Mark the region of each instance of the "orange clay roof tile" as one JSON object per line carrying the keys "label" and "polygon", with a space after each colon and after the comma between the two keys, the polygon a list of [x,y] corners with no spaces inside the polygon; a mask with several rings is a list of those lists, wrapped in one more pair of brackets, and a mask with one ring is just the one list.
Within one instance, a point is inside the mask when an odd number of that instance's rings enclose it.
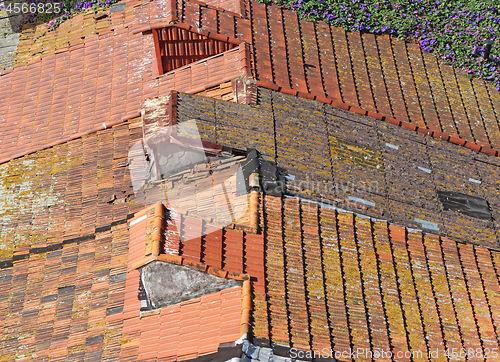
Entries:
{"label": "orange clay roof tile", "polygon": [[[40,212],[31,200],[28,207],[9,205],[10,225],[16,225],[16,235],[32,235],[30,248],[14,254],[17,244],[28,242],[14,238],[14,250],[5,251],[12,261],[2,259],[0,286],[10,294],[0,300],[1,349],[4,357],[14,361],[28,340],[17,340],[18,333],[36,333],[30,348],[40,357],[61,356],[88,358],[120,355],[120,360],[155,357],[177,357],[179,345],[184,348],[180,360],[216,350],[219,343],[233,341],[244,333],[252,296],[253,334],[275,342],[312,350],[324,346],[338,350],[369,346],[397,350],[497,347],[499,253],[494,249],[462,243],[382,221],[293,200],[265,197],[264,233],[258,235],[213,227],[213,233],[193,239],[191,264],[219,275],[237,277],[243,271],[252,277],[252,291],[248,280],[230,292],[218,292],[189,304],[163,308],[160,313],[140,316],[138,295],[139,271],[126,267],[146,256],[146,240],[141,240],[142,220],[131,227],[131,243],[125,221],[139,206],[108,204],[100,198],[114,188],[132,193],[129,180],[120,178],[120,167],[111,159],[120,154],[120,131],[128,135],[130,144],[141,138],[141,129],[129,123],[119,127],[111,125],[136,116],[144,96],[175,87],[199,90],[210,82],[241,75],[242,63],[249,62],[261,85],[335,105],[359,114],[366,114],[424,134],[486,153],[497,155],[499,131],[495,116],[500,108],[498,93],[482,81],[468,79],[412,44],[405,44],[387,36],[351,33],[319,23],[314,35],[309,24],[297,20],[295,14],[275,7],[257,5],[247,8],[254,21],[237,17],[220,23],[220,34],[253,43],[257,51],[224,57],[233,73],[207,74],[205,84],[192,84],[192,78],[183,79],[180,86],[170,74],[153,81],[152,63],[143,64],[144,56],[153,57],[152,38],[147,34],[131,34],[139,19],[155,24],[165,19],[155,3],[133,8],[138,2],[127,3],[127,27],[116,23],[112,34],[102,23],[90,26],[78,15],[70,25],[62,25],[53,37],[71,34],[57,42],[41,41],[33,51],[42,51],[41,57],[27,52],[29,39],[22,40],[18,59],[29,63],[0,73],[0,95],[9,102],[0,109],[3,119],[13,126],[0,129],[1,162],[33,152],[30,156],[4,163],[15,178],[21,168],[39,190],[50,181],[59,203]],[[215,312],[204,303],[215,300],[233,312],[209,319],[214,330],[225,331],[202,344],[201,337],[184,330],[189,339],[181,342],[180,320],[198,316],[196,309]],[[198,4],[179,2],[184,9],[184,21],[211,30],[207,15],[221,12]],[[483,179],[485,194],[496,194],[494,160],[487,158],[471,175]],[[185,258],[178,232],[171,229],[169,255],[158,253],[157,259],[182,264]],[[475,225],[456,226],[446,219],[445,232],[460,235],[468,230],[498,238],[498,229],[489,234]],[[415,142],[407,144],[398,136],[400,148],[421,155]],[[404,207],[403,194],[391,204],[396,211],[415,212]],[[51,121],[45,128],[36,128],[45,117],[32,117],[45,112]],[[20,294],[32,301],[18,314]],[[110,275],[127,272],[127,278],[111,281]],[[123,75],[107,83],[105,79],[120,69]],[[368,52],[379,54],[363,63],[361,56]],[[435,177],[452,177],[436,166]],[[95,114],[105,113],[106,131]],[[192,12],[201,11],[202,24],[197,24]],[[156,238],[151,238],[149,253],[157,250]],[[192,227],[193,219],[183,218],[184,227]],[[429,163],[445,162],[431,155]],[[235,2],[235,12],[241,12],[242,5]],[[107,53],[96,64],[95,55]],[[37,168],[21,163],[33,160]],[[26,206],[25,195],[17,199]],[[112,330],[117,340],[105,334]],[[36,152],[50,144],[54,148]],[[123,305],[121,313],[111,310]],[[206,220],[196,222],[208,228]],[[425,137],[429,146],[436,141]],[[454,161],[462,161],[456,151]],[[157,346],[171,342],[166,349]]]}
{"label": "orange clay roof tile", "polygon": [[[324,96],[346,102],[349,106],[360,107],[365,111],[375,111],[390,116],[395,115],[398,120],[407,121],[437,131],[454,128],[455,117],[443,107],[443,115],[439,114],[439,108],[443,104],[434,100],[434,96],[439,97],[444,86],[462,91],[479,92],[491,98],[490,104],[483,102],[484,112],[491,114],[491,102],[496,104],[497,92],[488,92],[482,83],[472,90],[461,74],[451,75],[458,80],[445,85],[423,68],[433,65],[431,55],[423,54],[412,44],[407,45],[386,35],[374,36],[370,34],[346,33],[340,28],[329,28],[319,22],[316,34],[310,33],[308,24],[300,21],[301,33],[295,37],[299,23],[292,11],[276,11],[276,5],[266,6],[256,3],[252,8],[251,16],[255,18],[255,29],[252,36],[258,50],[253,56],[253,64],[258,81],[269,83],[275,83],[285,91],[290,86],[296,91],[312,94],[317,97]],[[471,130],[475,135],[475,141],[496,147],[486,135],[494,135],[499,126],[489,125],[487,129],[479,125]],[[187,12],[184,21],[188,24],[194,16],[189,11],[201,11],[202,19],[204,12],[214,11],[205,7],[188,2],[181,5]],[[364,48],[379,48],[380,56],[369,60],[365,67],[362,62],[356,67]],[[238,32],[247,41],[251,40],[250,34],[244,30],[247,24],[244,20],[236,19]],[[462,112],[466,119],[477,113],[477,105],[459,105],[462,109],[466,108],[468,112]],[[340,69],[332,68],[330,63],[319,59],[331,51]],[[458,128],[462,137],[472,141],[472,135],[465,124],[459,124]],[[274,66],[285,61],[290,69],[290,74],[280,75],[280,67]],[[226,27],[221,27],[220,32],[229,36],[234,32],[233,24],[228,22]],[[190,24],[210,32],[210,23]],[[326,75],[335,75],[335,83],[323,81]],[[284,53],[283,49],[280,34],[287,34]],[[413,80],[423,76],[424,82],[418,84]],[[400,50],[397,54],[405,54],[394,58],[393,49]],[[300,54],[299,58],[286,56],[291,53]],[[452,74],[444,65],[442,71]],[[320,49],[322,51],[315,54],[312,49]],[[324,88],[318,88],[318,84],[324,84]],[[436,107],[435,111],[425,105]],[[271,38],[270,43],[263,40]],[[455,101],[454,97],[446,102]],[[436,123],[438,116],[441,124]],[[412,98],[420,101],[412,102]]]}
{"label": "orange clay roof tile", "polygon": [[[134,308],[138,314],[137,287],[139,275],[134,269],[139,267],[152,260],[159,260],[192,267],[221,277],[232,278],[243,280],[243,286],[206,295],[200,298],[183,302],[177,305],[161,308],[161,326],[155,327],[154,322],[159,316],[142,316],[143,327],[135,326],[141,332],[138,351],[140,359],[153,358],[157,356],[171,356],[176,355],[180,359],[199,353],[216,352],[219,344],[237,340],[243,333],[248,333],[251,303],[249,275],[237,273],[232,273],[200,262],[201,255],[188,259],[182,255],[170,255],[161,253],[156,257],[152,255],[147,257],[148,250],[141,234],[152,240],[153,243],[162,242],[165,229],[171,225],[163,217],[165,210],[161,203],[138,212],[130,221],[130,250],[142,250],[142,257],[140,252],[132,254],[129,258],[129,274],[127,278],[127,292],[131,296],[125,302],[123,316],[129,318],[133,315]],[[201,228],[203,221],[190,217],[182,217],[182,230],[189,230],[188,234],[198,231],[200,237],[190,238],[192,243],[198,244],[198,250],[202,245]],[[203,345],[199,344],[202,319],[204,324],[212,331],[211,335],[216,332],[221,334],[212,340],[204,341]],[[157,346],[165,344],[158,342],[165,339],[178,341],[169,347],[169,352],[164,351]],[[223,242],[229,246],[234,243],[241,245],[241,238],[230,237]],[[243,233],[232,230],[227,230],[239,236]],[[132,327],[127,329],[128,333],[133,331]],[[222,247],[218,252],[223,253]],[[156,329],[157,334],[151,333]],[[178,352],[173,352],[174,347]],[[159,221],[163,222],[157,225]]]}
{"label": "orange clay roof tile", "polygon": [[[259,333],[266,331],[268,327],[259,327],[260,322],[266,324],[270,321],[270,336],[265,332],[261,337],[269,338],[273,341],[307,349],[331,348],[331,341],[341,347],[346,340],[361,348],[365,340],[369,340],[379,348],[389,348],[388,340],[392,340],[392,345],[402,350],[423,348],[424,333],[428,336],[436,336],[431,340],[434,347],[444,350],[444,344],[440,342],[441,328],[436,321],[423,324],[426,330],[418,329],[420,322],[414,322],[420,316],[412,317],[411,301],[417,298],[427,305],[424,309],[435,312],[441,308],[433,298],[427,298],[429,290],[437,287],[439,275],[445,276],[444,269],[436,270],[438,265],[446,264],[447,273],[456,273],[451,269],[462,265],[463,272],[455,269],[457,273],[471,274],[465,280],[461,277],[450,283],[453,293],[469,290],[474,296],[471,304],[465,296],[454,295],[461,301],[462,313],[480,313],[481,300],[485,295],[485,289],[472,281],[478,276],[478,268],[470,264],[469,249],[484,255],[485,248],[462,245],[442,238],[443,248],[459,248],[461,255],[445,252],[444,260],[434,252],[436,239],[430,245],[430,237],[401,227],[319,207],[313,208],[295,200],[285,200],[283,220],[285,240],[270,238],[266,260],[270,319],[258,317],[258,309],[254,311],[255,319],[254,332]],[[287,240],[286,235],[295,235],[297,224],[291,220],[297,207],[303,208],[299,232],[303,235],[304,263],[304,272],[300,275],[302,261],[294,262],[296,256],[286,251],[294,240]],[[314,266],[314,256],[318,249],[324,263],[324,275],[319,285],[311,271]],[[470,324],[471,336],[488,336],[491,330],[491,318],[478,327]],[[275,282],[283,272],[277,263],[277,258],[286,258],[285,279],[285,288],[275,294],[272,288],[283,284]],[[293,321],[285,332],[278,311],[287,307]],[[266,196],[267,211],[266,218],[272,218],[277,214],[272,205],[281,200]],[[332,326],[332,339],[325,338],[324,323],[328,324],[327,312],[336,316]],[[305,286],[308,291],[309,298],[303,300],[304,308],[294,309],[306,293],[298,291]],[[342,309],[335,313],[339,305],[330,303],[339,291]],[[308,225],[316,225],[317,235],[306,232]],[[320,291],[329,297],[326,304],[323,297],[310,298]],[[445,331],[445,340],[451,344],[454,338]],[[377,265],[369,262],[377,249]],[[406,278],[415,281],[398,284],[395,280]],[[320,237],[325,241],[329,240],[329,246],[319,244]],[[422,260],[428,260],[429,270],[421,265]],[[288,308],[281,300],[281,295],[286,295]],[[416,281],[409,270],[423,278]],[[301,323],[310,331],[302,334]],[[462,329],[467,323],[465,319],[458,324]],[[362,315],[371,315],[370,320],[363,320]],[[309,333],[312,339],[312,346],[307,342]],[[398,294],[392,294],[391,289],[398,290]],[[383,259],[382,253],[392,257]],[[339,283],[335,278],[341,278],[345,281]],[[364,310],[360,314],[356,312],[356,308]],[[344,334],[349,330],[353,337]],[[459,281],[466,284],[454,286]],[[273,224],[270,219],[267,223],[269,227]],[[269,228],[270,237],[275,233]],[[365,302],[359,305],[360,300]]]}
{"label": "orange clay roof tile", "polygon": [[[432,110],[424,111],[429,107],[424,107],[424,104],[432,105],[433,104],[441,104],[434,101],[430,101],[426,98],[429,90],[439,95],[439,84],[433,85],[433,79],[426,73],[424,78],[429,80],[422,83],[422,90],[419,91],[421,84],[413,85],[411,73],[417,74],[424,71],[422,66],[426,57],[431,57],[426,55],[420,58],[415,52],[421,52],[411,44],[406,46],[406,52],[413,55],[407,59],[412,59],[410,64],[405,57],[399,56],[395,59],[382,51],[394,48],[398,49],[405,44],[386,36],[379,36],[375,37],[368,34],[361,36],[356,33],[348,34],[333,27],[331,33],[334,42],[339,41],[340,46],[335,47],[336,56],[342,57],[342,49],[344,49],[344,59],[343,63],[347,63],[348,58],[355,63],[359,57],[354,54],[360,54],[359,49],[365,41],[364,36],[366,39],[366,47],[378,45],[381,50],[380,55],[387,58],[381,58],[378,68],[376,63],[372,63],[368,64],[369,68],[365,69],[362,66],[354,67],[354,73],[359,72],[359,75],[353,73],[353,71],[343,72],[344,76],[348,78],[351,77],[352,82],[340,79],[340,88],[345,89],[341,95],[342,99],[352,106],[356,107],[363,97],[368,97],[371,92],[366,86],[367,83],[372,74],[375,78],[377,74],[382,74],[387,78],[384,83],[388,83],[395,84],[399,82],[399,78],[403,79],[404,77],[408,78],[402,83],[404,87],[411,87],[403,92],[413,97],[417,97],[417,90],[420,102],[415,103],[410,100],[396,97],[389,94],[389,102],[393,102],[392,98],[397,103],[390,106],[394,109],[402,109],[400,106],[407,103],[407,107],[410,114],[408,117],[402,113],[397,113],[396,118],[403,121],[409,119],[411,123],[415,123],[420,129],[424,128],[428,128],[432,131],[439,131],[448,127],[448,123],[444,122],[443,117],[439,115],[441,126],[436,123],[435,111],[433,114]],[[277,85],[283,87],[282,91],[287,91],[286,88],[290,85],[295,89],[300,92],[318,97],[330,94],[325,93],[319,88],[315,90],[310,88],[324,83],[322,73],[318,73],[318,68],[319,64],[326,69],[320,69],[324,72],[328,73],[332,71],[327,69],[329,65],[325,61],[318,62],[313,59],[319,59],[317,55],[310,53],[310,49],[315,49],[306,45],[310,43],[322,44],[326,47],[325,51],[328,51],[329,45],[321,40],[325,37],[328,38],[329,34],[318,33],[314,37],[308,29],[307,23],[302,22],[301,26],[302,30],[300,38],[295,39],[293,35],[298,25],[294,23],[294,16],[292,12],[288,11],[284,11],[285,19],[283,27],[285,33],[291,34],[286,41],[286,48],[288,53],[299,43],[306,53],[302,55],[303,66],[299,65],[294,65],[296,61],[296,57],[291,60],[289,66],[295,70],[289,75],[295,77],[299,76],[295,81],[283,81]],[[465,78],[458,74],[455,74],[457,81],[451,81],[447,86],[451,93],[459,94],[453,89],[458,86],[460,92],[479,92],[480,94],[488,96],[491,100],[490,102],[483,102],[481,97],[481,106],[483,107],[480,112],[477,104],[459,104],[457,110],[464,109],[463,113],[464,117],[477,119],[477,117],[482,117],[479,113],[490,114],[494,114],[492,104],[498,103],[496,100],[497,92],[488,91],[483,83],[477,82],[472,86],[464,80]],[[492,125],[485,120],[486,127],[471,121],[469,127],[462,125],[458,126],[459,133],[463,139],[469,141],[469,145],[475,149],[480,149],[477,145],[482,146],[486,146],[481,149],[490,154],[497,154],[496,150],[491,150],[490,146],[495,146],[490,139],[498,132],[498,126]],[[272,47],[267,50],[265,45],[259,46],[257,44],[260,40],[267,32],[268,27],[263,25],[261,28],[259,21],[256,22],[255,37],[256,45],[260,50],[254,60],[257,73],[257,79],[263,82],[275,82],[274,75],[262,76],[265,72],[262,67],[274,63],[274,57],[280,53],[277,48],[275,52],[273,49],[275,42],[271,41]],[[134,20],[137,24],[143,21],[150,24],[152,20],[146,14],[158,12],[156,11],[151,11],[150,7],[154,7],[154,5],[148,4],[144,6],[135,7],[136,16]],[[257,3],[252,11],[256,14],[259,12],[265,11],[273,26],[277,23],[273,21],[275,17],[281,17],[275,11],[275,6],[269,6],[264,8]],[[38,137],[30,148],[20,148],[21,152],[30,152],[43,142],[42,137]],[[60,65],[66,62],[69,65],[65,52],[57,54],[57,58]],[[368,105],[372,101],[367,100],[362,102],[361,107],[364,112],[371,111],[372,107]],[[377,111],[383,110],[386,115],[391,116],[393,112],[386,106],[382,104]],[[97,49],[97,43],[92,44],[92,39],[86,40],[88,44],[84,45],[86,49]],[[107,39],[111,39],[105,33],[98,36],[104,47]],[[79,127],[78,132],[85,132],[94,131],[89,123],[88,127]],[[305,89],[305,86],[299,86],[301,81],[300,77],[305,77],[310,84]],[[349,98],[347,94],[351,94],[355,83],[359,94],[354,97]],[[425,118],[426,112],[431,112],[429,116],[429,123],[420,123],[420,119]],[[26,68],[30,71],[35,71],[35,68],[41,66],[36,61],[29,66],[34,68]],[[198,92],[202,86],[190,85],[183,83],[185,87],[190,87]],[[421,104],[424,110],[422,114],[418,109],[413,109],[413,104]],[[205,33],[211,30],[201,25],[200,31]],[[71,135],[73,131],[69,127],[64,135]],[[206,11],[217,11],[201,6],[202,13],[206,8]],[[120,44],[115,42],[114,46],[109,43],[109,45],[115,47],[109,49],[116,49]],[[265,61],[265,54],[269,54],[271,60]],[[93,51],[87,51],[85,56],[91,56]],[[273,30],[267,35],[274,39]],[[96,110],[108,110],[107,106],[101,109],[97,106]],[[119,28],[120,33],[126,31],[126,28]],[[275,29],[279,39],[280,29]],[[383,64],[390,66],[386,72]],[[333,91],[334,98],[338,98],[338,94]],[[391,87],[390,91],[397,91],[397,88]],[[26,139],[28,135],[20,137],[20,139]],[[442,71],[449,72],[445,66]],[[225,29],[223,26],[220,31],[224,33]],[[70,54],[77,49],[71,48]],[[22,66],[14,69],[17,70],[22,70]],[[258,59],[263,56],[258,54],[264,54],[263,60]],[[371,69],[371,73],[367,74],[367,69]],[[325,29],[323,25],[319,24],[321,29]],[[234,31],[230,31],[228,35],[234,34]],[[390,80],[391,76],[395,76],[394,80]],[[393,71],[389,69],[392,63]],[[472,134],[475,134],[475,139],[472,139]],[[374,45],[373,39],[375,39],[377,44]],[[375,84],[372,84],[372,88],[375,89]],[[447,77],[445,81],[453,78]],[[63,69],[60,66],[55,69]],[[425,87],[427,82],[430,86]],[[477,142],[475,146],[472,141]],[[320,82],[311,80],[321,80]],[[116,111],[112,112],[116,116]],[[468,127],[471,131],[466,131]],[[143,13],[145,17],[141,18]],[[108,66],[108,72],[111,70]],[[272,75],[276,72],[273,70]],[[130,44],[134,44],[133,40]],[[62,77],[62,73],[58,73]],[[368,91],[362,90],[366,88]],[[343,99],[347,96],[347,100]],[[366,103],[366,107],[362,105]],[[484,138],[488,134],[488,138]],[[303,69],[300,72],[299,68]],[[450,133],[453,135],[454,131]],[[189,6],[185,4],[183,6]],[[259,71],[261,74],[259,77]]]}

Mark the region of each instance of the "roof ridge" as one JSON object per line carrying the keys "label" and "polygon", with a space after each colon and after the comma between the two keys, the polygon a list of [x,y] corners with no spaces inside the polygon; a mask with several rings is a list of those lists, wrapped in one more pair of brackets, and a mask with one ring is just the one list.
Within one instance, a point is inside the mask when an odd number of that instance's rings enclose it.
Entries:
{"label": "roof ridge", "polygon": [[[160,245],[164,228],[165,211],[166,207],[160,202],[157,203],[149,206],[137,212],[130,222],[131,225],[143,218],[154,209],[153,220],[154,227],[153,228],[151,234],[147,239],[152,242],[149,246],[146,242],[145,256],[142,258],[131,263],[131,269],[137,269],[152,261],[162,261],[182,265],[189,266],[199,270],[219,277],[242,280],[250,280],[250,274],[232,272],[200,262],[194,261],[182,256],[178,255],[160,254]],[[192,216],[190,216],[201,220],[203,219]]]}
{"label": "roof ridge", "polygon": [[377,119],[382,121],[427,135],[431,137],[436,138],[462,146],[472,150],[496,157],[500,156],[500,149],[490,148],[480,145],[474,142],[468,141],[455,135],[445,132],[438,131],[424,126],[418,126],[414,123],[406,122],[377,112],[367,111],[358,107],[350,105],[335,98],[330,98],[308,92],[302,92],[291,88],[279,86],[278,84],[257,80],[257,86],[274,90],[283,93],[318,101],[324,103],[355,113]]}

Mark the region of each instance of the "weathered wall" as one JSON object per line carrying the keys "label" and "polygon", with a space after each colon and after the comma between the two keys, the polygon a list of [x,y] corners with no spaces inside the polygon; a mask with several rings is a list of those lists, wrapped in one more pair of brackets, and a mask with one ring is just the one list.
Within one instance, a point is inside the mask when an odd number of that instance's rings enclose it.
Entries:
{"label": "weathered wall", "polygon": [[19,40],[19,36],[18,32],[21,19],[21,15],[16,15],[12,13],[7,13],[6,8],[8,4],[21,3],[20,1],[0,1],[0,70],[11,68],[14,66],[16,59],[16,53]]}

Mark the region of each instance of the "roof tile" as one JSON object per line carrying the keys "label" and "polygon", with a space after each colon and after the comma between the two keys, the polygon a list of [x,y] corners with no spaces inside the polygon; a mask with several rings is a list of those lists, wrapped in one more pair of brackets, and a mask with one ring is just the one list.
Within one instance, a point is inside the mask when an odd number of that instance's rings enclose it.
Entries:
{"label": "roof tile", "polygon": [[[283,19],[283,25],[286,44],[287,54],[294,54],[294,57],[287,57],[290,77],[290,83],[294,89],[294,90],[308,93],[308,88],[305,77],[305,72],[302,49],[298,16],[294,11],[282,9]],[[258,59],[256,59],[257,65],[257,70],[259,70],[260,66]],[[267,81],[264,77],[263,81]]]}
{"label": "roof tile", "polygon": [[[351,346],[378,346],[403,350],[431,348],[496,347],[498,270],[494,270],[500,263],[496,251],[410,230],[395,225],[289,199],[285,200],[266,197],[263,203],[263,234],[257,235],[209,226],[206,222],[182,215],[179,232],[168,227],[169,252],[175,255],[191,249],[195,261],[251,274],[254,279],[254,334],[262,338],[270,337],[273,342],[309,349],[329,344],[328,332],[335,350],[346,350]],[[43,164],[56,157],[62,158],[35,171],[24,166],[36,185],[52,183],[60,204],[51,206],[48,213],[35,214],[40,207],[30,200],[19,199],[29,212],[14,211],[8,225],[17,225],[17,233],[48,230],[47,235],[32,244],[41,247],[84,235],[94,235],[91,240],[61,246],[62,250],[14,262],[9,281],[0,280],[11,293],[6,300],[0,299],[0,315],[12,315],[4,320],[2,349],[12,360],[21,343],[13,338],[14,334],[37,331],[25,340],[39,356],[74,353],[74,357],[98,358],[112,352],[103,349],[99,337],[112,328],[121,336],[121,321],[100,324],[108,309],[123,304],[123,345],[114,345],[122,360],[156,356],[158,344],[172,342],[171,347],[159,349],[160,357],[178,356],[172,348],[186,347],[183,358],[213,351],[218,347],[215,337],[205,345],[189,330],[182,331],[191,339],[180,343],[178,325],[172,318],[201,320],[200,315],[204,301],[183,305],[175,312],[139,317],[140,300],[136,299],[140,273],[133,269],[111,297],[110,292],[115,286],[97,271],[110,267],[114,273],[126,271],[127,229],[110,223],[124,219],[135,208],[127,203],[107,204],[101,197],[124,190],[131,192],[126,172],[112,159],[120,156],[141,134],[128,125],[117,127],[8,163],[15,178],[22,161],[33,160]],[[471,83],[445,66],[438,66],[430,55],[418,53],[415,47],[392,40],[387,36],[361,36],[321,24],[315,25],[298,21],[295,14],[287,10],[280,30],[281,11],[274,6],[254,5],[254,33],[247,19],[235,18],[236,28],[221,30],[258,43],[270,35],[271,49],[258,45],[255,57],[258,78],[269,67],[268,82],[282,82],[293,91],[324,93],[319,84],[322,73],[338,71],[319,59],[330,54],[340,64],[338,82],[326,88],[326,95],[339,94],[361,105],[360,115],[371,107],[391,112],[410,129],[425,121],[427,126],[461,136],[451,142],[471,144],[471,140],[494,145],[498,126],[481,118],[494,113],[496,93],[476,82]],[[114,32],[126,35],[121,40],[110,32],[87,36],[84,48],[47,56],[0,78],[0,87],[14,95],[1,110],[11,119],[20,118],[14,130],[2,130],[2,144],[13,141],[11,150],[3,146],[2,160],[29,149],[36,150],[71,134],[93,131],[103,123],[99,120],[91,121],[96,113],[116,116],[138,110],[144,96],[157,95],[156,81],[160,90],[175,87],[189,89],[200,87],[190,79],[200,65],[182,71],[190,76],[174,83],[178,74],[153,80],[151,63],[142,60],[152,54],[152,38],[118,26]],[[434,141],[428,137],[406,143],[403,137],[382,140],[399,147],[392,158],[384,152],[384,162],[409,176],[403,183],[394,170],[380,175],[375,171],[364,172],[358,161],[349,169],[356,177],[378,182],[391,176],[390,193],[398,200],[384,203],[385,196],[356,193],[359,197],[391,211],[385,214],[403,222],[417,218],[438,222],[444,232],[452,236],[477,235],[481,242],[495,239],[497,230],[489,224],[442,213],[429,191],[451,185],[474,193],[474,186],[460,186],[460,179],[475,178],[482,180],[485,195],[496,195],[496,161],[452,150],[453,159],[460,164],[474,162],[475,167],[445,173],[445,162],[434,157],[438,148],[448,157],[446,145],[429,150]],[[316,103],[308,101],[284,104],[290,97],[265,94],[260,90],[259,116],[245,124],[259,141],[275,158],[274,115],[263,114],[266,106],[280,110],[280,125],[293,129],[299,126],[287,117],[294,109],[303,108],[294,117],[307,120],[313,134],[326,135],[337,127],[330,113],[323,119]],[[299,176],[312,172],[331,181],[331,139],[325,136],[309,142],[299,134],[302,150],[290,150],[290,144],[278,144],[279,160]],[[216,293],[215,300],[228,300],[228,312],[221,316],[224,333],[218,342],[239,339],[241,298],[237,291]],[[236,51],[210,63],[211,70],[222,72],[208,81],[241,76],[240,55]],[[81,34],[75,22],[62,25],[59,35],[73,28],[76,33],[57,44],[43,41],[38,46],[43,53],[73,45],[83,33],[94,31],[85,23]],[[382,152],[381,133],[397,134],[394,128],[362,133],[352,127],[343,133]],[[290,60],[293,84],[286,73],[272,72],[273,65],[286,54],[272,41],[286,35],[286,52],[301,55]],[[398,193],[397,183],[412,185],[419,180],[418,167],[430,168],[433,176],[408,198]],[[242,129],[227,122],[221,127],[214,119],[213,131],[223,131],[227,145],[248,142],[235,137]],[[48,301],[30,324],[22,324],[30,310],[20,296],[32,298],[31,309],[49,295],[57,295],[58,301]],[[148,4],[135,8],[141,21],[162,16]],[[358,62],[367,44],[380,51],[380,58]],[[201,27],[221,13],[203,6]],[[398,155],[411,157],[415,169],[398,168]],[[34,112],[40,115],[44,110],[51,118],[46,127],[39,128],[44,117],[31,117]],[[129,264],[145,255],[131,246]],[[377,122],[358,117],[363,129],[372,129]],[[114,78],[108,87],[109,75],[122,67],[126,76]],[[147,332],[155,318],[160,321],[160,333]],[[71,75],[85,70],[86,75],[67,81],[69,64]],[[425,199],[425,211],[416,206],[415,195]],[[92,63],[95,51],[111,55]],[[201,6],[185,3],[185,14]],[[88,163],[97,158],[96,164],[79,167],[80,157]],[[385,87],[374,87],[374,79],[385,82]],[[199,229],[182,234],[195,222]],[[38,94],[38,98],[26,102],[26,95]],[[47,76],[37,80],[37,67]],[[335,178],[347,173],[347,168],[340,168]],[[318,56],[311,44],[318,42],[320,51]],[[189,248],[180,248],[188,235]],[[109,232],[98,231],[95,227],[110,227]],[[128,96],[126,105],[116,99]],[[332,33],[335,53],[329,44]],[[62,164],[60,159],[70,159],[69,165]],[[410,61],[400,55],[409,52]],[[73,113],[79,104],[81,113]],[[19,59],[24,59],[21,45]],[[201,237],[211,227],[213,232]]]}
{"label": "roof tile", "polygon": [[[489,315],[484,288],[478,280],[478,268],[471,269],[469,278],[476,280],[457,278],[452,265],[469,265],[467,260],[474,260],[474,253],[468,258],[465,253],[467,249],[486,250],[482,247],[458,246],[464,252],[459,255],[451,249],[441,251],[440,242],[447,248],[454,246],[456,251],[457,243],[412,231],[391,224],[321,207],[317,210],[298,200],[285,200],[283,217],[284,235],[284,244],[279,244],[279,239],[275,239],[278,214],[275,206],[279,199],[267,196],[265,200],[266,209],[265,220],[268,248],[266,264],[270,319],[270,339],[276,343],[307,348],[307,336],[311,336],[314,345],[315,328],[322,328],[324,321],[329,320],[332,336],[332,346],[337,350],[348,349],[351,343],[361,347],[366,340],[376,348],[398,350],[425,351],[427,347],[423,342],[428,339],[430,348],[437,348],[443,352],[445,347],[462,345],[460,334],[469,320],[473,323],[463,339],[465,343],[473,342],[474,316],[466,319],[465,315]],[[315,287],[317,273],[309,274],[314,267],[309,260],[318,248],[322,256],[325,280]],[[298,241],[303,240],[304,260],[298,264],[294,259],[301,256],[287,251]],[[491,322],[486,322],[478,328],[484,336],[492,336]],[[316,247],[310,242],[313,230],[319,230],[322,242]],[[284,318],[288,313],[294,322],[287,329]],[[311,298],[322,289],[322,283],[325,287],[325,297]],[[300,307],[299,294],[307,307]],[[286,290],[277,290],[277,286],[285,284]],[[287,235],[297,235],[293,241],[287,239]],[[471,293],[471,301],[464,295],[457,293]],[[460,321],[460,332],[455,317],[456,312]],[[306,335],[300,327],[301,323],[305,323]],[[308,292],[298,292],[305,285]],[[371,260],[378,254],[376,265]],[[296,223],[294,214],[301,215]],[[283,257],[282,268],[278,262]],[[299,274],[302,267],[306,274]],[[327,338],[323,343],[330,344]]]}
{"label": "roof tile", "polygon": [[465,245],[458,245],[458,250],[465,278],[469,293],[471,303],[473,307],[474,317],[478,327],[481,340],[484,348],[492,349],[493,348],[498,348],[498,342],[496,336],[495,329],[492,323],[492,316],[485,295],[485,287],[481,279],[473,247]]}
{"label": "roof tile", "polygon": [[[289,71],[287,54],[287,46],[285,38],[283,23],[282,10],[277,7],[272,6],[268,8],[268,18],[273,20],[268,22],[270,45],[270,51],[272,55],[270,59],[273,72],[273,77],[268,81],[276,83],[286,87],[290,87]],[[287,67],[283,66],[285,61],[287,62]]]}

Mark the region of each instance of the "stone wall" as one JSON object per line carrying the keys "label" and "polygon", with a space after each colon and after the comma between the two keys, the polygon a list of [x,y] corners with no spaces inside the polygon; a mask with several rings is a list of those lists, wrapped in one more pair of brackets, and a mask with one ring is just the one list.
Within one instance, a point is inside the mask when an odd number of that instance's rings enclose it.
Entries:
{"label": "stone wall", "polygon": [[6,9],[9,4],[22,3],[20,0],[16,0],[14,1],[0,1],[0,70],[11,68],[14,66],[16,59],[16,53],[19,40],[19,34],[18,32],[20,27],[21,15],[17,15],[12,13],[8,13]]}

